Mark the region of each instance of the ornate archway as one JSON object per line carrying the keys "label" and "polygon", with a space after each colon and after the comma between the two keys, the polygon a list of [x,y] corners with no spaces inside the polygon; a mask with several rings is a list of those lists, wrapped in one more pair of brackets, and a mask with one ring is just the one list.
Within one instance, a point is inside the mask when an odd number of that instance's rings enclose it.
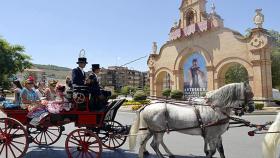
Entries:
{"label": "ornate archway", "polygon": [[170,70],[166,68],[164,68],[160,69],[160,70],[156,72],[155,79],[155,83],[157,84],[155,84],[153,89],[155,90],[155,95],[161,97],[162,95],[162,91],[165,89],[172,89],[173,84],[174,84],[172,76],[173,76],[171,71]]}
{"label": "ornate archway", "polygon": [[[225,74],[229,67],[235,64],[240,64],[247,70],[250,83],[256,98],[261,99],[270,99],[272,95],[271,64],[270,58],[272,45],[270,38],[266,30],[262,28],[258,21],[257,28],[252,29],[250,35],[245,37],[233,30],[224,27],[223,20],[216,12],[213,6],[211,13],[207,14],[205,8],[206,1],[202,0],[195,0],[191,1],[183,0],[180,9],[180,15],[181,17],[179,23],[172,27],[169,34],[171,38],[161,48],[159,52],[153,51],[148,60],[148,64],[150,69],[150,84],[151,94],[161,96],[162,87],[158,85],[162,85],[162,73],[166,72],[169,74],[172,81],[171,88],[174,90],[179,90],[184,91],[184,62],[195,52],[199,52],[205,60],[205,65],[207,73],[207,90],[210,91],[218,88],[224,85]],[[261,14],[258,10],[256,17]],[[189,22],[194,18],[194,23]]]}
{"label": "ornate archway", "polygon": [[253,78],[253,65],[251,64],[247,61],[243,59],[235,57],[230,57],[232,58],[228,58],[219,62],[215,68],[215,72],[216,72],[214,76],[215,84],[215,88],[218,88],[223,86],[224,84],[225,86],[225,75],[228,69],[232,66],[236,64],[240,64],[241,65],[247,70],[249,82],[253,89],[254,89]]}

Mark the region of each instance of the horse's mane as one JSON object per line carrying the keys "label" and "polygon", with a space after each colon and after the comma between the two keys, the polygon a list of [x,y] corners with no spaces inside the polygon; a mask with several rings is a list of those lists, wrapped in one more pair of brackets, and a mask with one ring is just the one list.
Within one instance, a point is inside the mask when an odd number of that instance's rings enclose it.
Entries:
{"label": "horse's mane", "polygon": [[238,102],[240,102],[241,97],[243,94],[243,89],[242,91],[243,86],[243,83],[233,83],[224,86],[208,94],[207,97],[213,107],[231,107]]}

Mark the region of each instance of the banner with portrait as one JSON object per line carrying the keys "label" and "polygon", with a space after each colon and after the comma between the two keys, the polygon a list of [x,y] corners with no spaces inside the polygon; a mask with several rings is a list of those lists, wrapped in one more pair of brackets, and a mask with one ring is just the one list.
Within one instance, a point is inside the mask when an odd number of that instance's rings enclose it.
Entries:
{"label": "banner with portrait", "polygon": [[198,97],[204,95],[207,91],[207,76],[206,63],[204,58],[202,54],[198,52],[196,52],[187,58],[187,59],[184,65],[184,93],[185,97]]}

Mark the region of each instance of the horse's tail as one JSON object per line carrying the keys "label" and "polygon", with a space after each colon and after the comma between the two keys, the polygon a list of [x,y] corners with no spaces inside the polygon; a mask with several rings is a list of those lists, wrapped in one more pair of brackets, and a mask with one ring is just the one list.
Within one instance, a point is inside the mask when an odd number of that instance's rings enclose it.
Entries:
{"label": "horse's tail", "polygon": [[141,109],[137,111],[137,116],[134,122],[131,127],[129,134],[129,149],[132,150],[134,149],[136,145],[137,133],[138,133],[140,124],[142,125],[144,121],[142,117],[141,113],[143,109]]}
{"label": "horse's tail", "polygon": [[[262,145],[263,154],[264,158],[276,158],[276,150],[278,146],[280,143],[280,133],[269,133],[267,134],[266,135],[264,141]],[[270,127],[268,131],[269,132],[276,132],[280,131],[280,114],[279,112],[275,120],[275,121]]]}

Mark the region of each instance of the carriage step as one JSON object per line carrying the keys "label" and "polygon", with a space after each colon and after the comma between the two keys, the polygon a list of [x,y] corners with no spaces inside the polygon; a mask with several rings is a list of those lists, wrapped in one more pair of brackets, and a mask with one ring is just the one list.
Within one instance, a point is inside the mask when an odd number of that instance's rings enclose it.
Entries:
{"label": "carriage step", "polygon": [[61,126],[61,130],[62,132],[65,131],[65,127],[63,126]]}

